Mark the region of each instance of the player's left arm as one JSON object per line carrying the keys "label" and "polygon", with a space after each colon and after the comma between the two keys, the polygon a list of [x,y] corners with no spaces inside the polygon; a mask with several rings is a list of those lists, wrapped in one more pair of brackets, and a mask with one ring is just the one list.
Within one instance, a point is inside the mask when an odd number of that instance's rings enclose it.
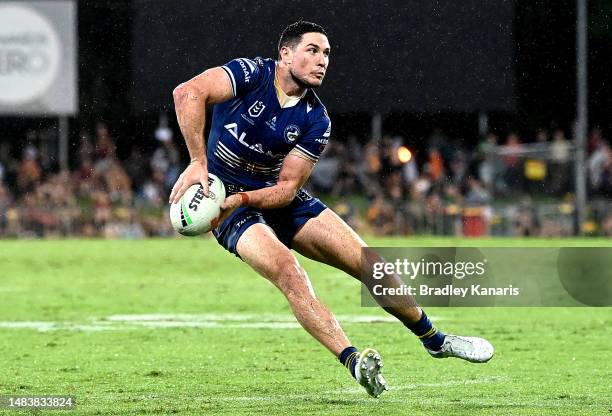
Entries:
{"label": "player's left arm", "polygon": [[295,145],[285,158],[282,165],[277,183],[273,186],[251,191],[238,193],[227,198],[221,206],[222,210],[220,217],[220,223],[235,209],[242,205],[246,205],[261,209],[275,209],[284,207],[290,204],[296,196],[301,187],[305,184],[329,139],[331,131],[331,121],[324,108],[319,108],[320,113],[311,128]]}
{"label": "player's left arm", "polygon": [[226,198],[221,207],[223,211],[221,221],[226,217],[235,209],[242,205],[246,205],[261,209],[272,209],[285,207],[291,203],[299,190],[305,183],[308,179],[313,169],[315,162],[305,157],[298,151],[292,150],[285,158],[279,174],[279,178],[276,184],[273,186],[251,191],[235,194]]}

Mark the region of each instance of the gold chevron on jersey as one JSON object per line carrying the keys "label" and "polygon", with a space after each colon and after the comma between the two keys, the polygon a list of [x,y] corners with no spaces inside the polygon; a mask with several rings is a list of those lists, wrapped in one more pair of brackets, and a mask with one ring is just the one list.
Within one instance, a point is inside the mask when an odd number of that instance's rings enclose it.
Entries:
{"label": "gold chevron on jersey", "polygon": [[250,173],[265,174],[271,174],[279,172],[282,165],[282,161],[272,166],[261,165],[244,159],[234,153],[222,143],[218,142],[214,152],[218,158],[232,168],[243,169]]}

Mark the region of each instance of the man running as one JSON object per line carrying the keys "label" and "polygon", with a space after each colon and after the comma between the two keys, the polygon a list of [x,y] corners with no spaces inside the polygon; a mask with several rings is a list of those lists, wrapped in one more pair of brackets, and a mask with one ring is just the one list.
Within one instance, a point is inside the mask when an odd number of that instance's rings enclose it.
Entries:
{"label": "man running", "polygon": [[[325,108],[313,90],[321,85],[327,71],[331,49],[325,30],[315,23],[299,21],[288,26],[282,33],[278,46],[278,60],[237,58],[220,67],[211,68],[177,87],[173,93],[178,122],[192,161],[178,179],[170,194],[170,202],[176,203],[191,185],[200,183],[208,195],[207,172],[214,173],[224,182],[228,196],[222,205],[222,213],[214,234],[219,243],[273,283],[285,296],[298,322],[316,339],[334,354],[371,396],[378,397],[387,387],[381,372],[382,360],[379,353],[369,348],[361,351],[353,347],[333,314],[316,296],[306,273],[291,250],[344,271],[361,281],[362,251],[367,245],[341,218],[302,188],[330,137],[331,122]],[[486,362],[493,356],[493,346],[482,338],[445,335],[434,327],[423,310],[408,296],[401,301],[385,305],[385,310],[396,317],[419,338],[428,352],[436,358],[456,357],[475,362]],[[207,105],[215,105],[207,148],[203,137]]]}

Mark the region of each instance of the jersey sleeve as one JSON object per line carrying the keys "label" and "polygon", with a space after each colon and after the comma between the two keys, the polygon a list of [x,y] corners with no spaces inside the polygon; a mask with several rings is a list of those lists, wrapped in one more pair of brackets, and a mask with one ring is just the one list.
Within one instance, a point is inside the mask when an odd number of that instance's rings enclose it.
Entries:
{"label": "jersey sleeve", "polygon": [[293,150],[298,152],[303,156],[314,163],[316,163],[328,142],[331,132],[331,121],[326,112],[324,112],[321,117],[317,120],[301,139],[297,143]]}
{"label": "jersey sleeve", "polygon": [[220,67],[227,73],[232,86],[233,96],[239,96],[255,89],[263,78],[263,73],[265,69],[259,59],[253,60],[246,58],[237,58]]}

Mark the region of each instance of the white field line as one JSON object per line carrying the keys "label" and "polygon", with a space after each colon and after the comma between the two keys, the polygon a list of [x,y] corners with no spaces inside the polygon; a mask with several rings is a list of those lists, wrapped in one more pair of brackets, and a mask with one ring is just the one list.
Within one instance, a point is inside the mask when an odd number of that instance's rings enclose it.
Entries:
{"label": "white field line", "polygon": [[29,290],[27,288],[21,287],[0,287],[0,292],[16,292]]}
{"label": "white field line", "polygon": [[[143,314],[121,315],[111,315],[102,319],[109,321],[129,322],[138,321],[148,322],[155,321],[188,322],[212,322],[243,321],[272,322],[295,322],[295,318],[289,314],[252,314],[246,313],[242,314],[230,313],[225,314],[221,313],[207,313],[203,314]],[[396,322],[396,319],[390,316],[368,315],[336,315],[339,321],[350,323],[373,323]]]}
{"label": "white field line", "polygon": [[[0,321],[0,329],[29,329],[43,332],[58,330],[92,331],[131,330],[142,328],[153,328],[157,329],[172,328],[215,328],[260,329],[297,329],[302,328],[291,314],[209,314],[147,314],[125,315],[113,315],[102,318],[91,318],[88,323],[74,322],[30,321]],[[338,315],[337,317],[341,323],[393,323],[397,322],[394,317],[369,315]],[[433,318],[438,322],[441,318]]]}
{"label": "white field line", "polygon": [[[442,388],[460,386],[466,385],[487,384],[504,383],[510,380],[509,377],[503,376],[488,376],[475,379],[459,380],[451,380],[439,383],[419,383],[396,385],[397,386],[391,385],[389,390],[393,391],[412,390],[427,388]],[[336,393],[341,394],[360,394],[363,392],[363,388],[354,386],[350,388],[338,390]]]}

